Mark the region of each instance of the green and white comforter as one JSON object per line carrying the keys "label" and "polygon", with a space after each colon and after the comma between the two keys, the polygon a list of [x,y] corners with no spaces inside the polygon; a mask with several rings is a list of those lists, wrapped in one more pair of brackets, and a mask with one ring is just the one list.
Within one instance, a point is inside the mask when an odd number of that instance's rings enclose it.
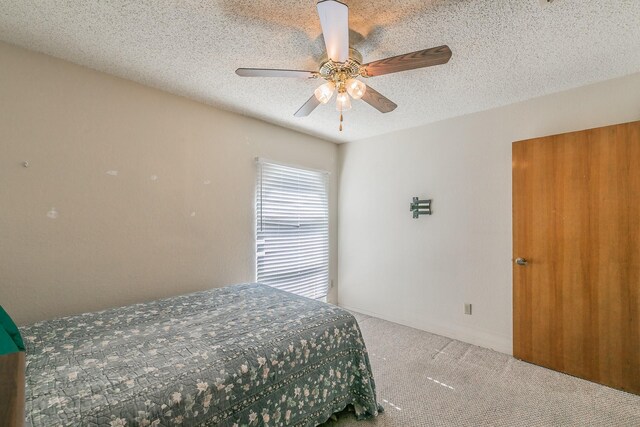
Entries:
{"label": "green and white comforter", "polygon": [[36,426],[313,426],[325,421],[335,412],[353,404],[358,417],[377,415],[379,409],[376,400],[374,383],[366,349],[358,326],[353,316],[338,307],[297,296],[258,284],[242,284],[131,306],[36,323],[20,329],[27,344],[27,425]]}

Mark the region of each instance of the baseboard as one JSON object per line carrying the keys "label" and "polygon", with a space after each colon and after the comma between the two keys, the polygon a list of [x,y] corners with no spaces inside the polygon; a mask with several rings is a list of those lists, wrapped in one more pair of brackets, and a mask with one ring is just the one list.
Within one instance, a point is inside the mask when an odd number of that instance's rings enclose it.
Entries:
{"label": "baseboard", "polygon": [[431,323],[416,322],[412,322],[353,306],[340,304],[342,308],[403,325],[468,343],[474,345],[494,350],[505,354],[512,355],[512,344],[511,340],[506,338],[487,333],[482,331],[448,327]]}

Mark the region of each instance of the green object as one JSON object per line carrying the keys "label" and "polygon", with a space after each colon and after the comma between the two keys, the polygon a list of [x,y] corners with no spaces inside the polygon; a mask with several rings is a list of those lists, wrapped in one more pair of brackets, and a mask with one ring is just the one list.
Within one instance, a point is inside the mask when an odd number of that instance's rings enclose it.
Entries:
{"label": "green object", "polygon": [[[21,335],[18,328],[11,318],[4,309],[0,305],[0,329],[7,334],[10,339],[13,343],[16,348],[17,349],[13,351],[24,351],[25,349],[24,343]],[[0,338],[4,343],[5,338],[3,334]],[[5,353],[0,350],[0,354],[7,354]],[[1,349],[5,348],[3,343]]]}
{"label": "green object", "polygon": [[2,328],[0,328],[0,356],[7,354],[12,353],[18,352],[19,350],[15,343],[9,334]]}

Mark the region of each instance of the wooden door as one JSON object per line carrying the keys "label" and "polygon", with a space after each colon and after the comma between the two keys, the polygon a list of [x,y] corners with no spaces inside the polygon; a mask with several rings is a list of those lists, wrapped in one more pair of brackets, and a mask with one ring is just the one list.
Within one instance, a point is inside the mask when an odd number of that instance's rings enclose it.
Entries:
{"label": "wooden door", "polygon": [[[624,124],[513,143],[513,238],[514,356],[525,361],[640,395],[640,122]],[[517,258],[524,258],[526,265],[515,264]]]}

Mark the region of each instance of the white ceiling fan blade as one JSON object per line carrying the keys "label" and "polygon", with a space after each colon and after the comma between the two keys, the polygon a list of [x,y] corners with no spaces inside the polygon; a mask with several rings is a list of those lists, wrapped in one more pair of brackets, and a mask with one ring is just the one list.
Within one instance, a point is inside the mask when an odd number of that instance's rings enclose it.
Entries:
{"label": "white ceiling fan blade", "polygon": [[316,107],[320,105],[320,101],[316,98],[315,94],[314,94],[305,102],[294,115],[296,117],[305,117],[309,115]]}
{"label": "white ceiling fan blade", "polygon": [[236,70],[236,74],[243,77],[279,77],[302,78],[313,78],[317,77],[317,72],[297,70],[271,69],[247,68],[239,68]]}
{"label": "white ceiling fan blade", "polygon": [[336,62],[345,62],[349,57],[349,35],[348,6],[336,0],[322,0],[317,3],[317,8],[324,37],[328,58]]}

